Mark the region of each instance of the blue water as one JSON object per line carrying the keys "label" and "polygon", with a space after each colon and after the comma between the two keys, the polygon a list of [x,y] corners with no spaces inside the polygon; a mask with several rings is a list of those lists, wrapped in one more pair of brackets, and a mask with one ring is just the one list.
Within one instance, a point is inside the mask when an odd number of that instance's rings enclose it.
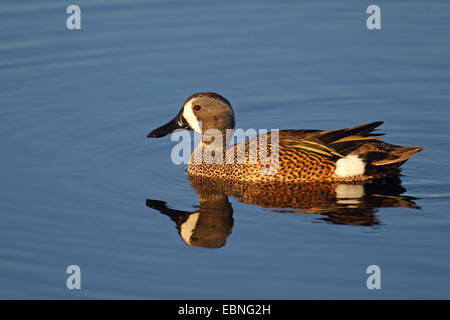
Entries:
{"label": "blue water", "polygon": [[[365,21],[367,4],[358,1],[334,2],[272,1],[90,0],[72,1],[81,7],[82,29],[68,31],[66,23],[68,1],[1,1],[0,8],[0,298],[128,298],[173,299],[257,298],[277,299],[334,298],[450,298],[450,168],[448,143],[450,136],[450,2],[444,1],[376,1],[382,12],[382,30],[367,30]],[[146,205],[146,199],[164,201],[169,208],[193,212],[200,202],[186,175],[186,165],[176,166],[169,160],[173,144],[168,137],[158,140],[146,140],[146,133],[174,117],[188,95],[198,91],[216,91],[231,100],[240,128],[299,128],[336,129],[384,119],[385,140],[393,144],[425,146],[425,150],[405,164],[402,179],[405,196],[413,197],[420,210],[406,207],[374,207],[375,222],[364,225],[337,224],[322,214],[284,213],[229,197],[233,212],[232,231],[221,248],[209,249],[186,245],[172,220]],[[66,267],[73,264],[81,266],[82,290],[66,289]],[[381,267],[381,290],[366,289],[366,267],[373,264]]]}

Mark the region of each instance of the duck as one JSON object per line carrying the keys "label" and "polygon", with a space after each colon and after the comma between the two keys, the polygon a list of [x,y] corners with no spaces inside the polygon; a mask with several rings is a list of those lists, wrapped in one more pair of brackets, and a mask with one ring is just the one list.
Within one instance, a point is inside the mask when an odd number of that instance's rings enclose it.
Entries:
{"label": "duck", "polygon": [[242,183],[256,183],[265,185],[312,182],[337,182],[356,183],[388,178],[399,174],[402,166],[407,160],[422,151],[423,147],[411,146],[405,147],[392,144],[379,140],[383,133],[376,132],[378,127],[382,125],[384,121],[377,121],[349,128],[334,130],[298,129],[271,130],[233,144],[233,134],[237,131],[234,112],[230,102],[220,94],[213,92],[198,92],[187,98],[178,114],[171,121],[149,132],[146,138],[161,138],[180,129],[190,130],[201,134],[201,140],[191,155],[188,165],[188,176]]}

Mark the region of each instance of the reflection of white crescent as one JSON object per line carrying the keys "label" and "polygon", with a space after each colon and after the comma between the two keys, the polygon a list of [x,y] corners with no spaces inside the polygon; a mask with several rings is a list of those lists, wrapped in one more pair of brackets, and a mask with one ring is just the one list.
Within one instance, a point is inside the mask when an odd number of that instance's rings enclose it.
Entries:
{"label": "reflection of white crescent", "polygon": [[180,232],[181,236],[185,242],[189,245],[191,245],[190,240],[191,237],[196,227],[199,217],[200,214],[198,212],[190,215],[186,221],[182,224],[180,228]]}

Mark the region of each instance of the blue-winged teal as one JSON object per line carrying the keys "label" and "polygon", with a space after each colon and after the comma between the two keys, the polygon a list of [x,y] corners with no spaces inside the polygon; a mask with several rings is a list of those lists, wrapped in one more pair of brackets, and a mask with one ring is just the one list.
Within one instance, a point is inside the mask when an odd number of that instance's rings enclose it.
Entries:
{"label": "blue-winged teal", "polygon": [[[384,122],[379,121],[351,128],[330,131],[318,130],[280,130],[277,139],[273,139],[274,133],[267,133],[267,147],[260,143],[255,161],[251,146],[253,142],[261,143],[258,136],[228,147],[229,138],[228,131],[235,128],[234,112],[228,100],[216,93],[206,92],[192,95],[185,102],[181,110],[173,120],[149,133],[147,137],[152,138],[162,137],[178,129],[182,128],[202,133],[202,140],[192,155],[188,168],[188,175],[216,179],[247,182],[268,183],[288,183],[322,181],[358,182],[387,177],[399,173],[402,164],[422,150],[422,147],[405,147],[394,145],[378,140],[382,134],[372,132]],[[194,155],[196,151],[209,152],[209,156],[221,155],[220,159],[228,159],[228,153],[234,160],[233,164],[226,160],[214,162],[196,159]],[[223,143],[217,145],[208,133],[214,128],[224,136]],[[244,150],[243,158],[237,158],[240,150]],[[265,151],[269,156],[265,158],[259,158]]]}

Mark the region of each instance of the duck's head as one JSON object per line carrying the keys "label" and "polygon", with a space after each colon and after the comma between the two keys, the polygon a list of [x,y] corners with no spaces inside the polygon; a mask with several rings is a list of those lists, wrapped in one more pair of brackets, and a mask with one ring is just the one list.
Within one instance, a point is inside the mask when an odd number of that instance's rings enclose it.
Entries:
{"label": "duck's head", "polygon": [[159,138],[171,133],[177,129],[186,129],[195,131],[201,133],[213,128],[220,130],[234,129],[235,125],[235,120],[233,110],[229,101],[217,93],[209,92],[195,93],[187,99],[179,112],[174,119],[150,132],[147,136],[149,138]]}

